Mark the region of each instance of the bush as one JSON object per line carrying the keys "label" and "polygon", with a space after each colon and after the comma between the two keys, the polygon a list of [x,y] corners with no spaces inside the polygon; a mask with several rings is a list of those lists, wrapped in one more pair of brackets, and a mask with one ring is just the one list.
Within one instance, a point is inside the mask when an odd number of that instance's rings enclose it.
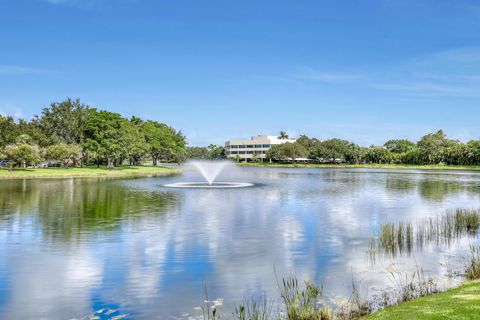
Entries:
{"label": "bush", "polygon": [[45,159],[55,161],[62,164],[63,167],[68,167],[71,161],[75,167],[76,163],[80,160],[81,156],[81,147],[77,145],[57,144],[48,147],[46,151]]}
{"label": "bush", "polygon": [[15,144],[6,146],[4,152],[6,157],[22,167],[26,167],[28,165],[37,165],[40,161],[39,148],[35,145],[31,145],[24,143],[19,144]]}

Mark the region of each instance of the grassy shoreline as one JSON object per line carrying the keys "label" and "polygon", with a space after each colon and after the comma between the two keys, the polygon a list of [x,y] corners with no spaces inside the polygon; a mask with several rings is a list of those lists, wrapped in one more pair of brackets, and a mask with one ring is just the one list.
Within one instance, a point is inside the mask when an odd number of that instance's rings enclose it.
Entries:
{"label": "grassy shoreline", "polygon": [[144,166],[125,166],[117,168],[109,169],[103,167],[65,168],[37,168],[15,169],[13,171],[9,171],[6,169],[0,169],[0,179],[15,179],[38,178],[49,178],[100,177],[133,177],[156,176],[167,175],[177,173],[181,170],[179,168]]}
{"label": "grassy shoreline", "polygon": [[394,319],[403,320],[424,319],[429,320],[452,319],[478,319],[480,316],[480,280],[467,282],[456,288],[451,289],[442,293],[434,294],[419,298],[394,306],[386,308],[363,318],[365,320],[379,320]]}
{"label": "grassy shoreline", "polygon": [[442,165],[414,165],[392,164],[322,164],[304,164],[274,163],[239,163],[240,166],[251,167],[273,167],[296,168],[317,168],[350,169],[404,169],[427,170],[464,171],[480,171],[480,166],[464,166]]}

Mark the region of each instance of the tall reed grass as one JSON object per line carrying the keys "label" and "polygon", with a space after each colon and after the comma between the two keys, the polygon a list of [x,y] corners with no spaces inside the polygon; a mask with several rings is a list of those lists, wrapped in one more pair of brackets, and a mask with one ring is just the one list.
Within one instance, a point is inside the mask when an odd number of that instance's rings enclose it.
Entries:
{"label": "tall reed grass", "polygon": [[309,281],[304,282],[303,286],[300,285],[296,277],[290,277],[286,278],[283,278],[281,283],[279,284],[281,297],[285,308],[286,319],[291,320],[333,320],[333,315],[332,310],[328,307],[320,306],[318,302],[323,293],[323,288],[317,286]]}
{"label": "tall reed grass", "polygon": [[471,253],[470,262],[466,269],[466,275],[467,279],[472,280],[480,279],[480,246],[474,247],[476,246],[471,245],[470,248]]}
{"label": "tall reed grass", "polygon": [[438,217],[423,219],[417,222],[415,226],[410,222],[386,223],[379,226],[378,243],[379,248],[388,253],[394,255],[398,253],[411,253],[415,244],[421,248],[431,243],[448,245],[453,241],[463,237],[477,235],[480,229],[480,211],[471,209],[456,209]]}

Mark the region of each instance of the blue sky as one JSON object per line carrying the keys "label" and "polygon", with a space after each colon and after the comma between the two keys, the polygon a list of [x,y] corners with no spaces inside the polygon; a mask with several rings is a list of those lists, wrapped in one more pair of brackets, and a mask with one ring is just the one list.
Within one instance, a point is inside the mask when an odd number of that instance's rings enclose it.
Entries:
{"label": "blue sky", "polygon": [[248,137],[258,134],[275,134],[284,129],[293,135],[306,134],[324,139],[332,137],[346,138],[364,145],[379,144],[392,137],[416,139],[427,132],[442,128],[452,137],[463,140],[480,139],[480,2],[461,0],[450,1],[392,0],[333,1],[168,0],[0,0],[0,113],[29,118],[51,102],[78,96],[83,102],[128,116],[135,115],[165,122],[183,131],[192,145],[222,144],[226,139]]}

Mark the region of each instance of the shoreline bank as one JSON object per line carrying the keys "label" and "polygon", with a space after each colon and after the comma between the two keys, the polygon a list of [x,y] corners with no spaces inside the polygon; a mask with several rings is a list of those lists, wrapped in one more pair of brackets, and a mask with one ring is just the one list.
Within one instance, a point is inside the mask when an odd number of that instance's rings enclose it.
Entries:
{"label": "shoreline bank", "polygon": [[159,166],[155,167],[151,166],[125,166],[121,167],[111,169],[93,167],[57,168],[38,168],[14,169],[13,171],[9,171],[6,169],[0,169],[0,180],[5,179],[31,179],[62,178],[104,178],[102,177],[111,178],[147,177],[150,176],[160,176],[174,174],[180,172],[180,168],[175,168]]}
{"label": "shoreline bank", "polygon": [[409,170],[407,169],[420,170],[428,170],[451,171],[480,171],[480,166],[463,166],[441,165],[407,165],[385,164],[360,164],[356,165],[352,164],[307,164],[275,163],[238,163],[239,166],[246,167],[255,167],[300,168],[314,168],[337,169],[402,169]]}
{"label": "shoreline bank", "polygon": [[364,320],[381,320],[394,319],[398,320],[423,319],[475,319],[479,316],[478,307],[480,304],[480,280],[475,280],[466,282],[457,287],[440,293],[428,295],[411,300],[397,305],[391,306],[371,314],[362,318]]}

